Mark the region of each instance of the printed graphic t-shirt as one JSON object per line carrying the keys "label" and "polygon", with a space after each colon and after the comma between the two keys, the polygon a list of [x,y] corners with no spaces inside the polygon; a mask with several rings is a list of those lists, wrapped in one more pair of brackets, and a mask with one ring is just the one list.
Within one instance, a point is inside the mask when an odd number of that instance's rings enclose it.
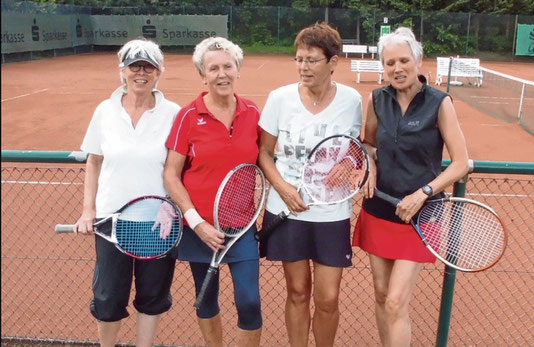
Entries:
{"label": "printed graphic t-shirt", "polygon": [[[354,89],[336,82],[336,95],[330,104],[322,111],[316,114],[311,113],[302,103],[298,89],[300,84],[296,83],[281,87],[271,92],[265,105],[259,123],[262,129],[277,138],[276,166],[282,177],[292,185],[298,186],[303,163],[316,144],[326,137],[337,134],[344,134],[359,137],[362,123],[362,99],[360,94]],[[346,219],[352,215],[352,204],[350,200],[340,204],[327,206],[310,206],[309,210],[300,213],[296,216],[290,215],[289,218],[298,220],[322,222],[335,221]],[[287,207],[277,192],[271,187],[268,197],[266,209],[273,214],[278,214]],[[301,193],[305,203],[311,202],[305,193]]]}

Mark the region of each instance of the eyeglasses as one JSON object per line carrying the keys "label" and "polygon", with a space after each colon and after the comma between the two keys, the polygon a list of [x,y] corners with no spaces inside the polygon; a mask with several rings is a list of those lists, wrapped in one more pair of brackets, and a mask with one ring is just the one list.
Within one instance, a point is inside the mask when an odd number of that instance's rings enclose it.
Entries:
{"label": "eyeglasses", "polygon": [[151,73],[157,68],[150,64],[141,65],[133,64],[132,64],[127,67],[133,72],[139,72],[141,69],[142,67],[146,74],[147,73]]}
{"label": "eyeglasses", "polygon": [[308,65],[309,66],[313,66],[319,62],[323,60],[329,59],[325,57],[326,58],[318,59],[309,59],[295,58],[293,59],[296,64],[300,66],[301,65],[304,63]]}

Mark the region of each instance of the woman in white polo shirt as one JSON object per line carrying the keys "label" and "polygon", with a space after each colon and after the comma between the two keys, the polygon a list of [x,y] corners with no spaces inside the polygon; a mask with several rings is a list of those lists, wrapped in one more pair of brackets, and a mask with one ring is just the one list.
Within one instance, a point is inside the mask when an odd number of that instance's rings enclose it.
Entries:
{"label": "woman in white polo shirt", "polygon": [[[76,224],[76,230],[83,234],[92,234],[94,219],[105,218],[130,200],[143,195],[166,195],[163,180],[163,171],[167,153],[165,143],[174,119],[180,108],[178,105],[165,99],[163,93],[155,89],[163,69],[163,54],[156,43],[141,39],[128,41],[118,52],[121,81],[123,85],[113,92],[110,98],[104,101],[96,108],[80,149],[89,153],[86,168],[83,207],[83,213]],[[170,257],[150,261],[136,260],[120,252],[111,243],[95,236],[96,260],[93,283],[93,297],[90,307],[91,312],[98,321],[99,340],[102,346],[111,346],[115,344],[122,319],[128,316],[127,308],[133,276],[135,276],[136,295],[133,304],[137,311],[137,346],[152,346],[161,313],[168,311],[172,303],[170,292],[174,270],[175,260]]]}

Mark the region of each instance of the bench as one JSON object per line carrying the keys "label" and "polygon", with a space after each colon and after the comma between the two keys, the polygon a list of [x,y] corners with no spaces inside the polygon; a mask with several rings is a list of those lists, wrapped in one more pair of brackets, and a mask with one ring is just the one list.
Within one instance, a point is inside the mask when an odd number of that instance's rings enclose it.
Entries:
{"label": "bench", "polygon": [[[478,68],[480,65],[480,59],[476,58],[454,58],[454,61],[458,61],[458,64],[453,64],[451,71],[451,77],[455,79],[448,83],[455,85],[460,85],[463,83],[457,80],[458,77],[471,78],[475,78],[475,86],[480,87],[482,84],[482,77],[483,79],[482,71]],[[448,77],[450,60],[450,57],[437,57],[437,70],[435,84],[440,86],[444,77]]]}
{"label": "bench", "polygon": [[345,53],[345,56],[347,59],[348,53],[362,54],[362,59],[367,52],[367,45],[361,45],[347,44],[343,44],[342,47],[342,52]]}
{"label": "bench", "polygon": [[374,59],[376,53],[377,55],[378,51],[378,47],[376,46],[369,46],[368,49],[368,53],[372,54],[372,59]]}
{"label": "bench", "polygon": [[378,73],[378,83],[381,85],[384,71],[382,64],[379,60],[351,60],[351,72],[357,72],[357,83],[360,83],[360,73],[365,72]]}

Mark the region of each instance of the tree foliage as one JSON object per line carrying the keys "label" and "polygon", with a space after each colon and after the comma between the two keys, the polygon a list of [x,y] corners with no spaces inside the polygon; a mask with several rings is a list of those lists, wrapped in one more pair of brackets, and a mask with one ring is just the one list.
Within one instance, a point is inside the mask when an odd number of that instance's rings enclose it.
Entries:
{"label": "tree foliage", "polygon": [[49,2],[59,4],[107,7],[158,6],[169,6],[173,7],[180,6],[198,6],[202,7],[237,6],[257,7],[270,6],[301,8],[326,7],[333,8],[342,8],[364,10],[378,10],[385,11],[394,10],[410,12],[423,10],[428,11],[461,12],[534,15],[534,1],[530,0],[377,0],[276,0],[183,0],[179,1],[165,0],[35,0],[39,2]]}

